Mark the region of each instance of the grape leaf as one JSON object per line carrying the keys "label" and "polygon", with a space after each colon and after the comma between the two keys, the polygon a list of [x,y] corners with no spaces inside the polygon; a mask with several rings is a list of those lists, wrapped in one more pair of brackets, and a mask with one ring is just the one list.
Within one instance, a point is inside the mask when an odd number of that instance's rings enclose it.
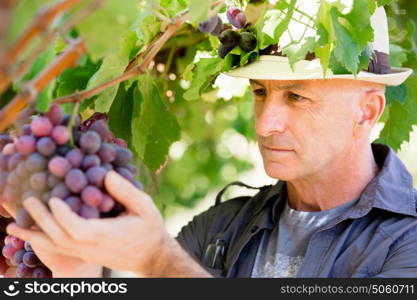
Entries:
{"label": "grape leaf", "polygon": [[377,0],[377,4],[378,6],[382,6],[387,5],[394,1],[395,0]]}
{"label": "grape leaf", "polygon": [[351,73],[356,75],[358,71],[359,63],[359,56],[362,52],[358,44],[354,41],[346,28],[339,22],[338,17],[339,13],[336,7],[332,7],[330,10],[332,27],[334,32],[335,42],[334,54],[337,61],[341,64]]}
{"label": "grape leaf", "polygon": [[317,45],[316,38],[314,37],[310,37],[306,38],[303,44],[296,42],[298,43],[292,43],[287,46],[283,48],[283,53],[288,56],[289,62],[292,70],[294,71],[294,64],[299,61],[304,59],[308,52],[314,53],[314,51]]}
{"label": "grape leaf", "polygon": [[192,82],[190,87],[184,94],[184,99],[189,100],[196,100],[200,98],[200,94],[201,90],[207,82],[214,75],[220,72],[223,60],[219,57],[215,57],[211,58],[201,58],[196,64],[195,68],[193,72],[194,73]]}
{"label": "grape leaf", "polygon": [[139,75],[138,85],[134,93],[134,99],[131,128],[132,134],[132,144],[135,150],[144,163],[150,170],[155,171],[164,163],[171,144],[180,138],[180,128],[176,118],[164,104],[157,88],[150,75]]}
{"label": "grape leaf", "polygon": [[138,15],[138,9],[137,0],[106,0],[101,8],[80,22],[76,27],[86,44],[89,54],[93,61],[96,61],[101,58],[104,57],[114,50],[115,42],[119,40],[120,36],[124,36]]}
{"label": "grape leaf", "polygon": [[137,29],[138,38],[145,44],[149,44],[152,40],[161,30],[161,23],[154,15],[150,14],[147,12],[142,12],[139,17],[135,22],[137,25],[138,31]]}
{"label": "grape leaf", "polygon": [[399,101],[392,101],[390,104],[388,114],[388,119],[376,142],[388,144],[396,151],[400,149],[401,145],[404,141],[409,141],[410,132],[412,131],[412,125],[417,125],[417,74],[413,74],[404,84],[408,91],[404,104]]}
{"label": "grape leaf", "polygon": [[[100,68],[91,78],[88,83],[87,88],[88,89],[95,87],[116,77],[122,74],[129,62],[129,58],[130,52],[134,49],[137,38],[135,31],[128,31],[122,39],[118,51],[106,56]],[[107,89],[101,93],[100,93],[95,102],[95,110],[99,112],[107,112],[110,108],[117,91],[118,87],[117,85]]]}
{"label": "grape leaf", "polygon": [[368,1],[360,0],[354,0],[352,8],[350,12],[345,15],[340,16],[344,18],[350,23],[346,25],[353,39],[358,43],[361,48],[365,47],[368,43],[372,41],[374,36],[374,32],[371,25],[370,19],[372,15],[375,10],[375,4],[374,0],[366,0]]}
{"label": "grape leaf", "polygon": [[192,0],[191,2],[190,0],[189,11],[189,20],[190,22],[195,24],[201,21],[208,19],[208,16],[210,9],[213,0]]}
{"label": "grape leaf", "polygon": [[390,60],[391,66],[396,67],[400,67],[404,64],[403,63],[407,61],[407,55],[405,49],[404,49],[400,46],[395,44],[391,44],[389,45],[390,53]]}
{"label": "grape leaf", "polygon": [[385,94],[386,98],[386,104],[390,106],[393,100],[397,101],[401,103],[404,103],[407,96],[407,92],[408,92],[407,88],[404,83],[398,86],[387,86]]}

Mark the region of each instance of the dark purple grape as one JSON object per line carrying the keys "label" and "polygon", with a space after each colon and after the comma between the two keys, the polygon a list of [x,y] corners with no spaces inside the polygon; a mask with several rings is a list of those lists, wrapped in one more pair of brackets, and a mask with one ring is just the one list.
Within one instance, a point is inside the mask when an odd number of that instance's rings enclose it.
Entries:
{"label": "dark purple grape", "polygon": [[99,134],[93,131],[88,131],[82,135],[80,139],[80,146],[82,150],[86,153],[93,153],[97,152],[100,148],[101,144],[101,139]]}
{"label": "dark purple grape", "polygon": [[27,251],[33,251],[32,247],[31,246],[30,242],[25,241],[24,244],[24,249]]}
{"label": "dark purple grape", "polygon": [[19,264],[23,262],[23,257],[26,252],[24,249],[20,249],[18,250],[17,250],[11,260],[11,261],[14,266],[18,266]]}
{"label": "dark purple grape", "polygon": [[143,185],[139,182],[135,180],[131,182],[133,183],[132,184],[136,187],[141,190],[145,190],[144,189]]}
{"label": "dark purple grape", "polygon": [[80,212],[80,216],[87,219],[95,218],[99,218],[100,214],[98,209],[96,208],[98,207],[93,207],[83,204],[81,207]]}
{"label": "dark purple grape", "polygon": [[49,110],[46,115],[47,115],[53,125],[58,125],[62,122],[64,117],[64,113],[62,109],[59,104],[53,103],[55,104],[52,104]]}
{"label": "dark purple grape", "polygon": [[79,169],[73,169],[69,171],[65,177],[65,183],[70,190],[74,193],[79,193],[86,187],[88,182],[87,179],[86,174],[85,176],[84,172]]}
{"label": "dark purple grape", "polygon": [[84,158],[84,154],[83,153],[80,149],[76,148],[71,150],[65,156],[68,161],[69,161],[73,168],[77,168],[81,167],[82,162]]}
{"label": "dark purple grape", "polygon": [[129,163],[132,158],[132,153],[129,149],[123,148],[118,147],[116,150],[116,157],[114,161],[111,163],[116,166],[125,166]]}
{"label": "dark purple grape", "polygon": [[82,163],[82,167],[86,170],[92,167],[99,166],[101,163],[100,159],[97,155],[93,154],[89,154],[85,156]]}
{"label": "dark purple grape", "polygon": [[17,152],[16,153],[10,156],[8,163],[8,170],[11,171],[15,169],[19,163],[20,162],[22,161],[23,157],[23,155],[21,153]]}
{"label": "dark purple grape", "polygon": [[45,190],[47,188],[48,184],[48,177],[47,173],[43,172],[37,172],[39,173],[35,173],[29,178],[30,186],[33,190],[41,192]]}
{"label": "dark purple grape", "polygon": [[98,155],[103,163],[109,163],[113,161],[116,157],[116,150],[114,146],[108,143],[103,143],[100,148],[98,154]]}
{"label": "dark purple grape", "polygon": [[200,22],[198,26],[200,32],[205,33],[212,33],[215,29],[219,22],[220,23],[221,23],[221,19],[216,15],[214,16],[213,16],[207,20],[203,21]]}
{"label": "dark purple grape", "polygon": [[103,198],[101,204],[100,203],[99,208],[100,212],[105,213],[110,212],[113,208],[115,204],[115,202],[112,197],[104,193],[103,196]]}
{"label": "dark purple grape", "polygon": [[105,164],[101,164],[101,167],[105,169],[107,171],[109,171],[113,169],[113,165],[109,163],[103,163]]}
{"label": "dark purple grape", "polygon": [[103,119],[101,119],[96,121],[90,126],[89,130],[91,130],[99,134],[101,139],[101,141],[107,141],[111,139],[113,139],[113,135],[110,131],[107,122]]}
{"label": "dark purple grape", "polygon": [[95,167],[89,168],[86,173],[86,176],[89,183],[98,187],[103,187],[104,179],[105,176],[107,172],[106,169],[105,169],[101,167],[97,166]]}
{"label": "dark purple grape", "polygon": [[48,187],[51,189],[55,187],[57,185],[63,182],[62,181],[62,180],[55,176],[51,174],[49,174],[48,177]]}
{"label": "dark purple grape", "polygon": [[89,185],[82,190],[81,194],[81,198],[85,204],[92,207],[96,207],[100,205],[102,201],[103,195],[103,193],[97,187],[90,185]]}
{"label": "dark purple grape", "polygon": [[31,125],[31,130],[34,135],[38,137],[41,137],[50,135],[53,126],[49,118],[45,116],[40,116],[32,120]]}
{"label": "dark purple grape", "polygon": [[71,165],[68,160],[63,157],[58,156],[51,159],[48,164],[48,168],[50,172],[54,175],[59,178],[63,178],[70,170],[71,169]]}
{"label": "dark purple grape", "polygon": [[255,49],[257,44],[256,36],[249,32],[244,32],[242,33],[241,34],[241,38],[239,42],[239,45],[244,51],[249,52]]}
{"label": "dark purple grape", "polygon": [[25,166],[27,170],[33,173],[36,172],[43,171],[47,166],[47,161],[45,157],[38,153],[33,153],[29,155],[25,162]]}
{"label": "dark purple grape", "polygon": [[217,37],[223,30],[224,26],[222,21],[220,18],[216,26],[210,33],[212,35]]}
{"label": "dark purple grape", "polygon": [[222,58],[223,58],[236,46],[227,47],[222,44],[219,44],[218,49],[218,55]]}
{"label": "dark purple grape", "polygon": [[137,176],[137,169],[134,165],[130,164],[129,164],[126,166],[124,167],[127,168],[135,178],[136,174]]}
{"label": "dark purple grape", "polygon": [[57,145],[63,145],[67,143],[69,141],[70,137],[70,133],[67,128],[67,127],[61,125],[53,128],[51,135],[53,140],[54,140]]}
{"label": "dark purple grape", "polygon": [[51,271],[44,267],[38,267],[34,269],[32,273],[32,278],[51,278],[52,276]]}
{"label": "dark purple grape", "polygon": [[31,268],[34,268],[38,266],[39,262],[40,262],[38,257],[37,257],[35,253],[30,251],[31,252],[25,252],[22,258],[23,263],[27,266]]}
{"label": "dark purple grape", "polygon": [[36,148],[36,140],[33,136],[27,135],[22,135],[16,142],[16,147],[19,152],[24,155],[28,155],[31,153],[35,152]]}
{"label": "dark purple grape", "polygon": [[56,149],[56,145],[53,140],[49,137],[43,137],[39,139],[36,144],[36,148],[38,152],[45,156],[50,156],[55,153]]}
{"label": "dark purple grape", "polygon": [[67,187],[65,183],[60,183],[52,189],[51,193],[51,197],[56,197],[61,199],[65,199],[67,197],[71,194],[71,192],[68,187]]}
{"label": "dark purple grape", "polygon": [[22,131],[23,135],[31,135],[32,133],[31,129],[31,125],[29,124],[24,124],[22,128]]}
{"label": "dark purple grape", "polygon": [[72,211],[78,214],[80,213],[81,205],[82,207],[82,202],[80,198],[75,196],[71,196],[69,197],[68,197],[64,200],[66,204],[70,207]]}
{"label": "dark purple grape", "polygon": [[233,30],[229,29],[224,31],[220,34],[219,39],[221,43],[224,47],[232,47],[237,46],[241,38],[241,35],[237,32]]}
{"label": "dark purple grape", "polygon": [[24,208],[19,208],[16,215],[16,220],[15,218],[17,225],[18,225],[23,228],[28,228],[32,225],[34,224],[34,220],[32,218],[27,212]]}
{"label": "dark purple grape", "polygon": [[16,270],[16,274],[17,278],[31,278],[32,276],[33,269],[27,266],[23,263],[21,263],[17,266]]}
{"label": "dark purple grape", "polygon": [[134,177],[128,169],[123,167],[118,167],[120,168],[116,168],[116,170],[119,174],[125,178],[130,181],[133,181],[134,179]]}

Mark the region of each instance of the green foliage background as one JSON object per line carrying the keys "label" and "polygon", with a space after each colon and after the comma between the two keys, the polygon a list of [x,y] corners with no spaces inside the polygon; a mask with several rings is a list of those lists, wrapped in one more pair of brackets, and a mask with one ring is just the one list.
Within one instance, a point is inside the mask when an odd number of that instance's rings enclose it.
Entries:
{"label": "green foliage background", "polygon": [[[297,0],[279,0],[273,9],[265,10],[262,1],[225,1],[230,6],[245,8],[249,19],[255,11],[262,15],[256,21],[253,28],[259,39],[259,47],[250,53],[244,53],[237,47],[223,60],[216,56],[217,39],[196,30],[198,22],[207,18],[212,0],[153,0],[149,1],[127,0],[105,0],[103,7],[81,22],[70,32],[59,37],[38,59],[25,77],[17,81],[0,99],[2,106],[18,92],[22,84],[34,76],[46,66],[65,48],[65,37],[82,37],[86,43],[89,54],[82,58],[77,66],[64,72],[41,93],[36,104],[39,110],[45,111],[53,98],[96,86],[123,73],[129,62],[145,48],[159,32],[164,31],[168,23],[157,18],[151,10],[157,10],[169,18],[190,9],[190,20],[164,46],[155,59],[154,68],[150,72],[111,88],[83,102],[81,106],[82,116],[87,117],[96,111],[109,113],[111,128],[116,135],[126,140],[135,154],[136,163],[140,170],[139,178],[160,207],[165,209],[177,205],[191,207],[208,193],[209,189],[218,188],[236,179],[239,173],[251,169],[252,165],[245,159],[235,155],[224,147],[221,137],[225,132],[238,134],[250,141],[255,141],[252,113],[252,95],[248,87],[241,96],[225,99],[217,95],[218,89],[213,84],[220,70],[226,70],[257,57],[259,50],[278,41],[297,11]],[[341,3],[322,1],[317,17],[311,19],[318,35],[317,39],[310,37],[287,45],[284,51],[292,63],[302,59],[308,51],[316,51],[324,67],[335,71],[356,73],[370,60],[366,45],[373,37],[368,18],[377,5],[386,4],[390,28],[392,65],[417,69],[417,58],[415,25],[417,13],[417,2],[404,0],[394,1],[354,0],[352,10],[346,14],[341,13],[343,7]],[[387,88],[387,100],[389,104],[383,116],[385,126],[378,140],[398,150],[404,141],[408,141],[412,125],[417,125],[417,75],[413,74],[402,86]],[[9,44],[15,40],[34,16],[38,9],[53,2],[49,0],[19,0],[15,11],[8,38]],[[54,27],[59,26],[67,17],[68,13],[55,21]],[[65,109],[70,112],[72,104],[65,104]],[[173,146],[177,152],[173,156]]]}

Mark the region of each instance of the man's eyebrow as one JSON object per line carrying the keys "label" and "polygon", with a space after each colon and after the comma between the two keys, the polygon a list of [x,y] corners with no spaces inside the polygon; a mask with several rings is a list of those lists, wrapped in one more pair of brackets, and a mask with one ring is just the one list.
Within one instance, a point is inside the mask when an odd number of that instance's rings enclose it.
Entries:
{"label": "man's eyebrow", "polygon": [[[305,86],[303,84],[297,83],[292,83],[294,84],[290,84],[284,85],[274,86],[274,88],[281,90],[291,90],[289,89],[296,90],[306,90]],[[251,85],[256,84],[261,86],[264,87],[264,85],[260,82],[256,80],[252,79],[249,80],[249,81]]]}

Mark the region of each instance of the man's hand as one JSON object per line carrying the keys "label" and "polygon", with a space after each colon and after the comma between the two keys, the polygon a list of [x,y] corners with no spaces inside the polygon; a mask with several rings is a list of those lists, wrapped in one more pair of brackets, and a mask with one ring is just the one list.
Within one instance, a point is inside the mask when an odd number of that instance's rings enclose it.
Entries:
{"label": "man's hand", "polygon": [[106,175],[105,184],[108,191],[112,196],[126,207],[127,211],[117,218],[97,219],[85,219],[78,216],[61,200],[57,198],[52,198],[49,203],[51,214],[39,199],[33,198],[25,200],[24,205],[43,232],[27,230],[19,227],[15,224],[11,224],[7,227],[8,232],[32,243],[40,248],[50,249],[52,252],[74,257],[113,269],[132,271],[140,276],[161,277],[205,277],[210,276],[200,265],[193,260],[169,234],[166,230],[162,218],[149,195],[141,191],[115,172],[111,171]]}

